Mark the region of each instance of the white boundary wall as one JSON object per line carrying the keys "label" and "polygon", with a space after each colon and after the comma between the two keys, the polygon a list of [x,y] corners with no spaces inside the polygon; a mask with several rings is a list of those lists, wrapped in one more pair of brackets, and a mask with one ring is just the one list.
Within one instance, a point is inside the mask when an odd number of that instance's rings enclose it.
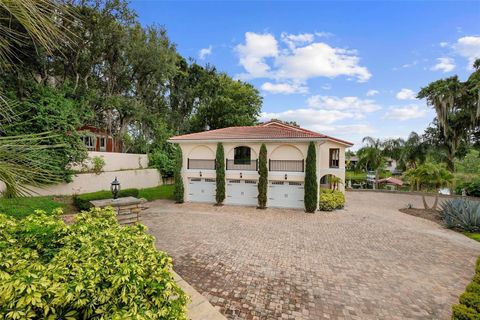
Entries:
{"label": "white boundary wall", "polygon": [[[98,175],[93,173],[84,173],[75,175],[72,182],[46,186],[43,188],[32,188],[36,192],[31,194],[32,196],[45,195],[69,195],[93,192],[110,189],[110,184],[117,176],[117,178],[121,184],[121,189],[134,188],[146,188],[158,186],[162,184],[162,179],[158,169],[139,169],[137,170],[129,170],[104,172]],[[0,182],[0,192],[4,190],[4,186],[3,182]]]}
{"label": "white boundary wall", "polygon": [[[144,154],[117,153],[115,152],[104,152],[88,151],[88,158],[84,162],[89,170],[92,168],[92,158],[97,157],[102,157],[105,162],[105,166],[102,171],[112,171],[132,169],[141,169],[148,168],[148,155]],[[82,165],[71,166],[73,170],[82,171]]]}

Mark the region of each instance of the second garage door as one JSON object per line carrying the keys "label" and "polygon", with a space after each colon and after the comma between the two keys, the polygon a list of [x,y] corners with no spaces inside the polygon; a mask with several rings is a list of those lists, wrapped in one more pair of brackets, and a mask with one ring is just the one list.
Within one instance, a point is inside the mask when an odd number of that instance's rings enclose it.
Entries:
{"label": "second garage door", "polygon": [[304,208],[304,184],[301,182],[275,181],[270,181],[268,191],[268,206],[271,207],[296,208]]}
{"label": "second garage door", "polygon": [[257,205],[257,197],[258,193],[257,184],[257,180],[240,180],[228,179],[226,186],[226,197],[225,204],[252,205]]}
{"label": "second garage door", "polygon": [[188,189],[189,198],[188,200],[192,202],[205,202],[212,203],[216,201],[215,199],[216,185],[215,179],[190,178],[189,181],[189,191]]}

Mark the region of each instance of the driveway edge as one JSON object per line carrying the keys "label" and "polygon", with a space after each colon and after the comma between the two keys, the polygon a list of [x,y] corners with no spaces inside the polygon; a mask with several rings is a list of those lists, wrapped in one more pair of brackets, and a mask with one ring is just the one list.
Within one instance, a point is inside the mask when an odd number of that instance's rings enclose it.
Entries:
{"label": "driveway edge", "polygon": [[197,291],[182,278],[173,270],[171,270],[174,276],[174,280],[189,297],[190,297],[191,301],[187,306],[187,313],[188,317],[192,320],[226,320],[227,318],[222,315],[218,310],[214,308],[212,304],[202,295]]}

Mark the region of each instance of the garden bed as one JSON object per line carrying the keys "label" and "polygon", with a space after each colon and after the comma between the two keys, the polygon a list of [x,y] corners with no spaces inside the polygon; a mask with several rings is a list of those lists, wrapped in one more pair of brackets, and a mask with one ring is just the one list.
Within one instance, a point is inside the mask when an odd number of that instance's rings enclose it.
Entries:
{"label": "garden bed", "polygon": [[437,223],[441,225],[443,225],[442,219],[439,211],[430,209],[426,210],[427,209],[411,208],[403,208],[398,210],[401,212],[414,216],[426,219]]}

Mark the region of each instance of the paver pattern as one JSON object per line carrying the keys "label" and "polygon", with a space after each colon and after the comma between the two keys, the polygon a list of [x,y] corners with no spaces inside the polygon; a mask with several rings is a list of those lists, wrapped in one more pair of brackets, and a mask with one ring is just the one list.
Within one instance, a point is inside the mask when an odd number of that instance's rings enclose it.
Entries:
{"label": "paver pattern", "polygon": [[433,222],[398,212],[408,203],[421,207],[420,197],[409,195],[348,192],[346,209],[330,213],[307,214],[299,210],[276,209],[258,210],[254,208],[229,206],[217,207],[206,204],[187,204],[177,205],[167,201],[155,201],[141,218],[157,240],[157,247],[168,252],[173,258],[175,270],[229,319],[449,319],[451,308],[472,278],[475,259],[480,253],[480,244],[458,233],[443,228]]}

